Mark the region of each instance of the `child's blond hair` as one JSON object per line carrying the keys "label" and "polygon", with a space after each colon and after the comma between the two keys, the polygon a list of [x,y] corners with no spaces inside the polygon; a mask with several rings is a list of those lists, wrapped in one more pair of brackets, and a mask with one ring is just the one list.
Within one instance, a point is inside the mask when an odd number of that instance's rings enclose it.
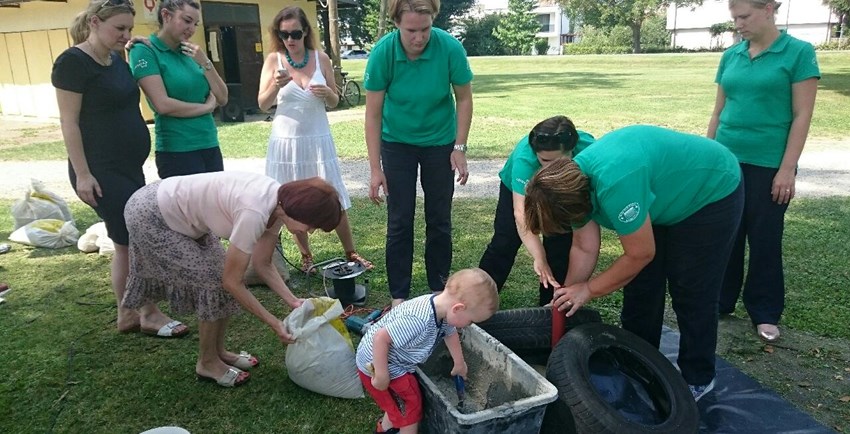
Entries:
{"label": "child's blond hair", "polygon": [[458,271],[452,274],[447,281],[445,287],[445,291],[462,303],[470,307],[480,308],[491,314],[496,312],[499,307],[499,296],[496,284],[489,274],[479,268],[466,268]]}

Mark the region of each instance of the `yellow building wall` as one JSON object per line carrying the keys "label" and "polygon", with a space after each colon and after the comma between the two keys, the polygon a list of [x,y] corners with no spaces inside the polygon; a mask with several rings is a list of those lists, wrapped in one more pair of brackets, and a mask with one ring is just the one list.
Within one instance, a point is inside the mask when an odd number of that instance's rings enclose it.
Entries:
{"label": "yellow building wall", "polygon": [[[0,88],[0,114],[52,118],[59,116],[55,95],[50,79],[53,61],[71,45],[68,29],[75,16],[87,7],[88,0],[68,0],[67,3],[34,1],[21,3],[19,8],[0,8]],[[301,0],[291,1],[255,0],[229,3],[258,4],[264,54],[271,51],[268,29],[274,16],[284,7],[296,5],[304,9],[316,30],[317,21],[315,3]],[[154,0],[137,0],[134,34],[146,36],[157,30]],[[192,39],[194,43],[205,46],[202,22]],[[144,117],[149,120],[154,117],[143,97],[141,104]]]}

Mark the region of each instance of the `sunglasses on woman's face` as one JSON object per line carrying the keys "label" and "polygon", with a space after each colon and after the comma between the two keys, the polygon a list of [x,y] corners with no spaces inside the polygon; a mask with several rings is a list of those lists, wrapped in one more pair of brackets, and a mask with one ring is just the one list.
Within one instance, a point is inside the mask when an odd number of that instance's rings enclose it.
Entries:
{"label": "sunglasses on woman's face", "polygon": [[277,33],[277,34],[281,41],[285,41],[290,38],[294,40],[301,40],[304,34],[303,30],[296,30],[291,32],[280,30]]}
{"label": "sunglasses on woman's face", "polygon": [[134,6],[132,0],[106,0],[100,5],[99,9],[101,9],[107,6],[117,7],[118,6],[128,6],[132,8]]}

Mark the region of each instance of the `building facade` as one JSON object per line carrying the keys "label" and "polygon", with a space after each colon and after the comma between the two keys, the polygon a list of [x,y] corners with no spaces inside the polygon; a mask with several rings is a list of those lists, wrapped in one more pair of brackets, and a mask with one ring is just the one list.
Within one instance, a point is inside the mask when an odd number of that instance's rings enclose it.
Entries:
{"label": "building facade", "polygon": [[[574,32],[570,25],[570,21],[565,12],[556,0],[540,0],[532,12],[535,14],[541,27],[535,37],[548,39],[549,45],[548,53],[534,53],[556,55],[561,54],[563,44],[573,42]],[[508,14],[508,0],[478,0],[472,10],[470,15],[481,16],[500,13]]]}
{"label": "building facade", "polygon": [[[713,25],[731,21],[727,0],[704,0],[703,5],[695,7],[680,6],[673,2],[667,9],[667,28],[671,33],[671,45],[691,49],[729,47],[738,41],[737,35],[732,32],[726,32],[716,36],[711,35],[709,28]],[[788,34],[815,45],[829,42],[838,23],[838,18],[822,0],[782,0],[776,15],[776,23],[780,29],[787,29]]]}
{"label": "building facade", "polygon": [[[0,93],[0,114],[46,118],[59,117],[55,94],[50,77],[54,60],[72,44],[68,30],[75,15],[87,8],[88,0],[47,1],[0,0]],[[215,67],[231,88],[230,100],[246,109],[256,107],[260,73],[265,55],[271,48],[267,29],[277,12],[285,6],[296,5],[304,9],[316,27],[316,3],[303,0],[286,0],[282,2],[270,0],[223,1],[201,0],[201,22],[191,41],[206,49]],[[136,0],[135,35],[148,35],[157,31],[156,0]],[[151,119],[152,115],[146,102],[141,103],[146,118]]]}

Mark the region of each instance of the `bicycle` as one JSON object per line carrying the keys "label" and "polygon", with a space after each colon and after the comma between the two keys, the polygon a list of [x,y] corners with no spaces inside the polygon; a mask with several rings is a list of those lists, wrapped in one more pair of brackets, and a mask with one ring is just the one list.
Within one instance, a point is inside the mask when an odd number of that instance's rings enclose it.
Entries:
{"label": "bicycle", "polygon": [[343,100],[349,107],[353,107],[359,104],[361,95],[361,89],[358,83],[347,78],[349,72],[340,71],[342,81],[342,85],[336,85],[341,100]]}

